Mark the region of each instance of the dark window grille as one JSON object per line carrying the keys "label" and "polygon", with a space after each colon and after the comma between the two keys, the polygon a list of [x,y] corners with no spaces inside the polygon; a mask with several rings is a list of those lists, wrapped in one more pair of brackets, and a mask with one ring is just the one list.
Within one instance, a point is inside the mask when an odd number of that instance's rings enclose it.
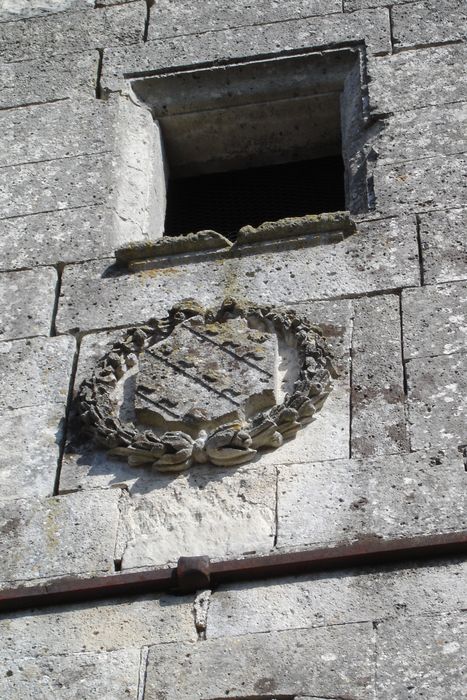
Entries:
{"label": "dark window grille", "polygon": [[344,168],[340,155],[318,159],[218,173],[213,173],[184,178],[174,179],[169,182],[165,235],[174,236],[205,229],[213,229],[234,241],[239,228],[248,224],[257,226],[266,221],[273,221],[281,218],[336,211],[345,209]]}

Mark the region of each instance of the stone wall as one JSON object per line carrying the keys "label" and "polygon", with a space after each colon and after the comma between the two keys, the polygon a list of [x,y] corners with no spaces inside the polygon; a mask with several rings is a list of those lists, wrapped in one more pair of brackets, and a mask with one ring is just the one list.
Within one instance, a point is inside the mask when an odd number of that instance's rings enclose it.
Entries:
{"label": "stone wall", "polygon": [[[149,7],[141,0],[5,0],[0,1],[0,354],[2,376],[0,476],[1,588],[27,586],[69,576],[93,576],[174,564],[181,555],[206,555],[220,559],[352,542],[364,537],[392,538],[466,531],[466,467],[462,447],[467,444],[467,381],[465,157],[467,111],[464,75],[466,10],[463,0],[233,0],[157,1]],[[261,700],[460,698],[465,692],[466,563],[462,558],[347,570],[223,587],[183,597],[146,595],[0,615],[1,657],[0,698],[20,699]],[[359,72],[347,86],[347,110],[356,105],[343,136],[344,156],[358,191],[348,198],[357,230],[351,235],[319,245],[307,238],[219,253],[200,251],[169,255],[151,269],[131,271],[115,264],[115,249],[160,235],[160,138],[149,111],[135,95],[131,80],[177,71],[347,48],[359,51]],[[163,316],[174,303],[193,295],[206,305],[216,305],[226,297],[293,308],[317,324],[333,347],[340,374],[318,417],[292,441],[235,470],[202,465],[176,476],[130,466],[93,445],[79,431],[74,396],[96,362],[127,326]]]}

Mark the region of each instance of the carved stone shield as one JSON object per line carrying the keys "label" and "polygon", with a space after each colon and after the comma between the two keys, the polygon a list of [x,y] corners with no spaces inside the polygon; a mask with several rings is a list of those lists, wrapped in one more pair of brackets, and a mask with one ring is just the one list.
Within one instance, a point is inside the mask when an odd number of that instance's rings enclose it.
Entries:
{"label": "carved stone shield", "polygon": [[[113,454],[126,457],[131,465],[151,464],[158,471],[180,471],[196,463],[208,462],[216,465],[233,466],[251,460],[259,450],[278,447],[286,439],[293,437],[298,429],[313,419],[331,390],[334,372],[329,349],[318,328],[291,310],[281,310],[270,307],[242,306],[229,298],[217,309],[205,309],[190,299],[171,309],[167,318],[152,320],[144,326],[129,329],[97,365],[92,377],[84,381],[79,391],[78,402],[83,424],[96,440]],[[134,404],[130,412],[121,404],[128,400],[130,377]],[[134,415],[134,421],[127,420],[128,415]],[[285,378],[288,390],[284,391]]]}

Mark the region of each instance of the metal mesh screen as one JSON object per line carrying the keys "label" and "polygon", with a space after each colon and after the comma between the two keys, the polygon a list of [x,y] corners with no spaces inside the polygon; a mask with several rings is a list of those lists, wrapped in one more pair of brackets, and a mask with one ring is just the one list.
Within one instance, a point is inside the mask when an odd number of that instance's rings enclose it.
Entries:
{"label": "metal mesh screen", "polygon": [[264,222],[286,217],[342,210],[345,206],[344,181],[344,169],[341,156],[312,160],[176,179],[169,182],[165,235],[178,235],[204,229],[213,229],[234,241],[239,228],[248,224],[256,226]]}

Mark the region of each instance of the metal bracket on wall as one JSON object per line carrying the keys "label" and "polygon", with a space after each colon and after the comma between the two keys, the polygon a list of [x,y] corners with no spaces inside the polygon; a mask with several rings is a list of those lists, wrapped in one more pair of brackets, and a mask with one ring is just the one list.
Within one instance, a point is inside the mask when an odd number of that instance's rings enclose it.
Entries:
{"label": "metal bracket on wall", "polygon": [[0,591],[0,608],[1,612],[61,604],[75,604],[80,602],[120,596],[136,596],[151,593],[191,594],[201,589],[214,588],[221,584],[295,576],[330,570],[380,565],[426,559],[465,555],[467,551],[467,531],[390,540],[374,537],[332,547],[312,549],[232,560],[210,562],[209,557],[180,557],[177,567],[134,572],[125,572],[92,578],[62,578],[43,584]]}

